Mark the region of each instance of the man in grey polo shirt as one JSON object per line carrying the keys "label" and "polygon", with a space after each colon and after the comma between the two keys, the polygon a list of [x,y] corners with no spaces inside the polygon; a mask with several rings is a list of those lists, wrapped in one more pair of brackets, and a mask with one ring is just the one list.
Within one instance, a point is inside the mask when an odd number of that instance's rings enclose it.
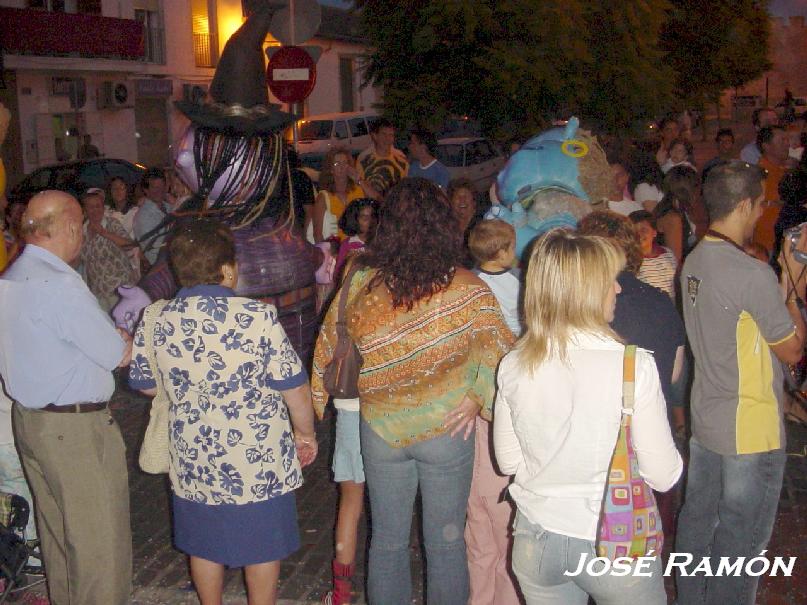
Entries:
{"label": "man in grey polo shirt", "polygon": [[[685,324],[695,361],[695,377],[691,396],[692,436],[690,443],[690,461],[684,507],[680,515],[676,551],[693,554],[691,570],[705,556],[710,556],[713,571],[717,569],[721,557],[755,557],[765,548],[772,533],[785,464],[785,434],[782,420],[783,374],[781,362],[797,363],[802,355],[805,330],[798,303],[806,293],[800,265],[793,260],[789,244],[783,247],[785,268],[780,282],[770,267],[746,254],[741,246],[751,239],[755,224],[764,209],[763,190],[764,170],[739,160],[712,168],[704,185],[703,197],[711,219],[709,231],[686,259],[681,275]],[[754,605],[757,579],[744,574],[737,576],[707,577],[702,574],[678,577],[678,604],[708,604]],[[788,275],[799,276],[794,285]]]}
{"label": "man in grey polo shirt", "polygon": [[27,243],[23,252],[0,280],[0,372],[8,395],[15,401],[12,413],[16,443],[36,504],[37,523],[52,604],[125,605],[130,602],[132,567],[128,480],[123,439],[106,406],[115,388],[111,370],[129,362],[132,340],[117,331],[71,264],[78,258],[83,239],[83,214],[76,199],[61,191],[46,191],[33,196],[23,216],[21,230]]}

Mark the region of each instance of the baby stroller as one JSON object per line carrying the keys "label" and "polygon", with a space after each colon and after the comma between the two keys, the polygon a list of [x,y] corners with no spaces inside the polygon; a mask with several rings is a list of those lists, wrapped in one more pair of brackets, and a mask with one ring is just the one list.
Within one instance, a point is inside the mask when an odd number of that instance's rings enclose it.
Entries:
{"label": "baby stroller", "polygon": [[39,556],[38,542],[27,542],[24,538],[24,531],[28,523],[30,512],[30,504],[22,497],[11,493],[0,492],[0,587],[0,605],[5,604],[11,595],[21,590],[25,590],[41,582],[29,583],[26,568],[30,556]]}

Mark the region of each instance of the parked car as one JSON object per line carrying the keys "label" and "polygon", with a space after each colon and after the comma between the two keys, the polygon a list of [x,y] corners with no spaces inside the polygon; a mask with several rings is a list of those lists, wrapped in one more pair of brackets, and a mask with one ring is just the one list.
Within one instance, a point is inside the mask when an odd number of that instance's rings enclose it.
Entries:
{"label": "parked car", "polygon": [[[322,156],[335,146],[344,146],[351,150],[355,155],[370,145],[369,129],[372,122],[377,116],[374,112],[349,112],[345,113],[333,113],[308,116],[297,121],[298,133],[297,153],[301,156],[313,154]],[[286,131],[286,139],[292,141],[291,128]]]}
{"label": "parked car", "polygon": [[436,155],[437,159],[447,167],[452,179],[462,177],[471,180],[477,193],[482,194],[487,192],[492,182],[505,163],[505,157],[496,145],[489,139],[477,137],[458,137],[439,139]]}
{"label": "parked car", "polygon": [[77,196],[87,189],[93,187],[103,188],[112,177],[121,177],[129,186],[138,184],[146,168],[142,165],[129,162],[121,159],[99,158],[75,161],[43,167],[34,171],[12,188],[8,195],[9,202],[20,201],[26,202],[31,196],[41,191],[53,189],[65,191]]}

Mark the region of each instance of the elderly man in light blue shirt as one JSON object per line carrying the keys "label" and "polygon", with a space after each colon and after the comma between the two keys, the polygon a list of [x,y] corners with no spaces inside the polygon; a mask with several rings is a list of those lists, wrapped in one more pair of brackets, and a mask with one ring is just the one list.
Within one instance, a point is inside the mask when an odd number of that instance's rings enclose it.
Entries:
{"label": "elderly man in light blue shirt", "polygon": [[118,605],[129,603],[131,588],[131,542],[127,472],[124,443],[106,405],[114,390],[113,369],[129,362],[132,342],[117,331],[71,264],[78,257],[83,239],[81,208],[73,197],[63,192],[47,191],[33,197],[23,217],[21,231],[27,242],[22,254],[0,279],[0,372],[8,395],[14,400],[13,415],[15,439],[37,506],[36,513],[51,602]]}

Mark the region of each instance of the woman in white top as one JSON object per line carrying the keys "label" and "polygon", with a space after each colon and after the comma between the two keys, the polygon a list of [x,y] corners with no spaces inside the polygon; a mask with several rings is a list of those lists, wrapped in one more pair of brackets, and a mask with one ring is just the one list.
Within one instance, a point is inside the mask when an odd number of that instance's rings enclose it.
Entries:
{"label": "woman in white top", "polygon": [[[136,240],[133,227],[134,219],[139,208],[134,202],[132,188],[120,177],[114,177],[107,183],[106,194],[106,201],[107,207],[105,211],[105,216],[116,220],[123,226],[128,238],[134,242]],[[126,250],[134,271],[133,278],[138,279],[140,275],[140,263],[142,255],[141,247],[134,245]]]}
{"label": "woman in white top", "polygon": [[[584,564],[596,557],[594,546],[608,468],[617,438],[621,416],[623,345],[609,326],[620,287],[615,280],[625,261],[621,252],[605,239],[556,229],[542,238],[533,248],[525,285],[525,335],[500,364],[494,422],[495,457],[502,472],[516,476],[509,490],[518,508],[512,557],[512,566],[528,605],[549,604],[585,605],[590,594],[598,605],[631,603],[666,605],[660,559],[656,557],[650,568],[652,575],[589,575]],[[653,490],[666,491],[676,483],[682,471],[682,460],[673,443],[655,363],[650,353],[639,349],[636,358],[635,410],[633,414],[632,435],[641,474]],[[595,573],[602,570],[603,562],[596,562]]]}

